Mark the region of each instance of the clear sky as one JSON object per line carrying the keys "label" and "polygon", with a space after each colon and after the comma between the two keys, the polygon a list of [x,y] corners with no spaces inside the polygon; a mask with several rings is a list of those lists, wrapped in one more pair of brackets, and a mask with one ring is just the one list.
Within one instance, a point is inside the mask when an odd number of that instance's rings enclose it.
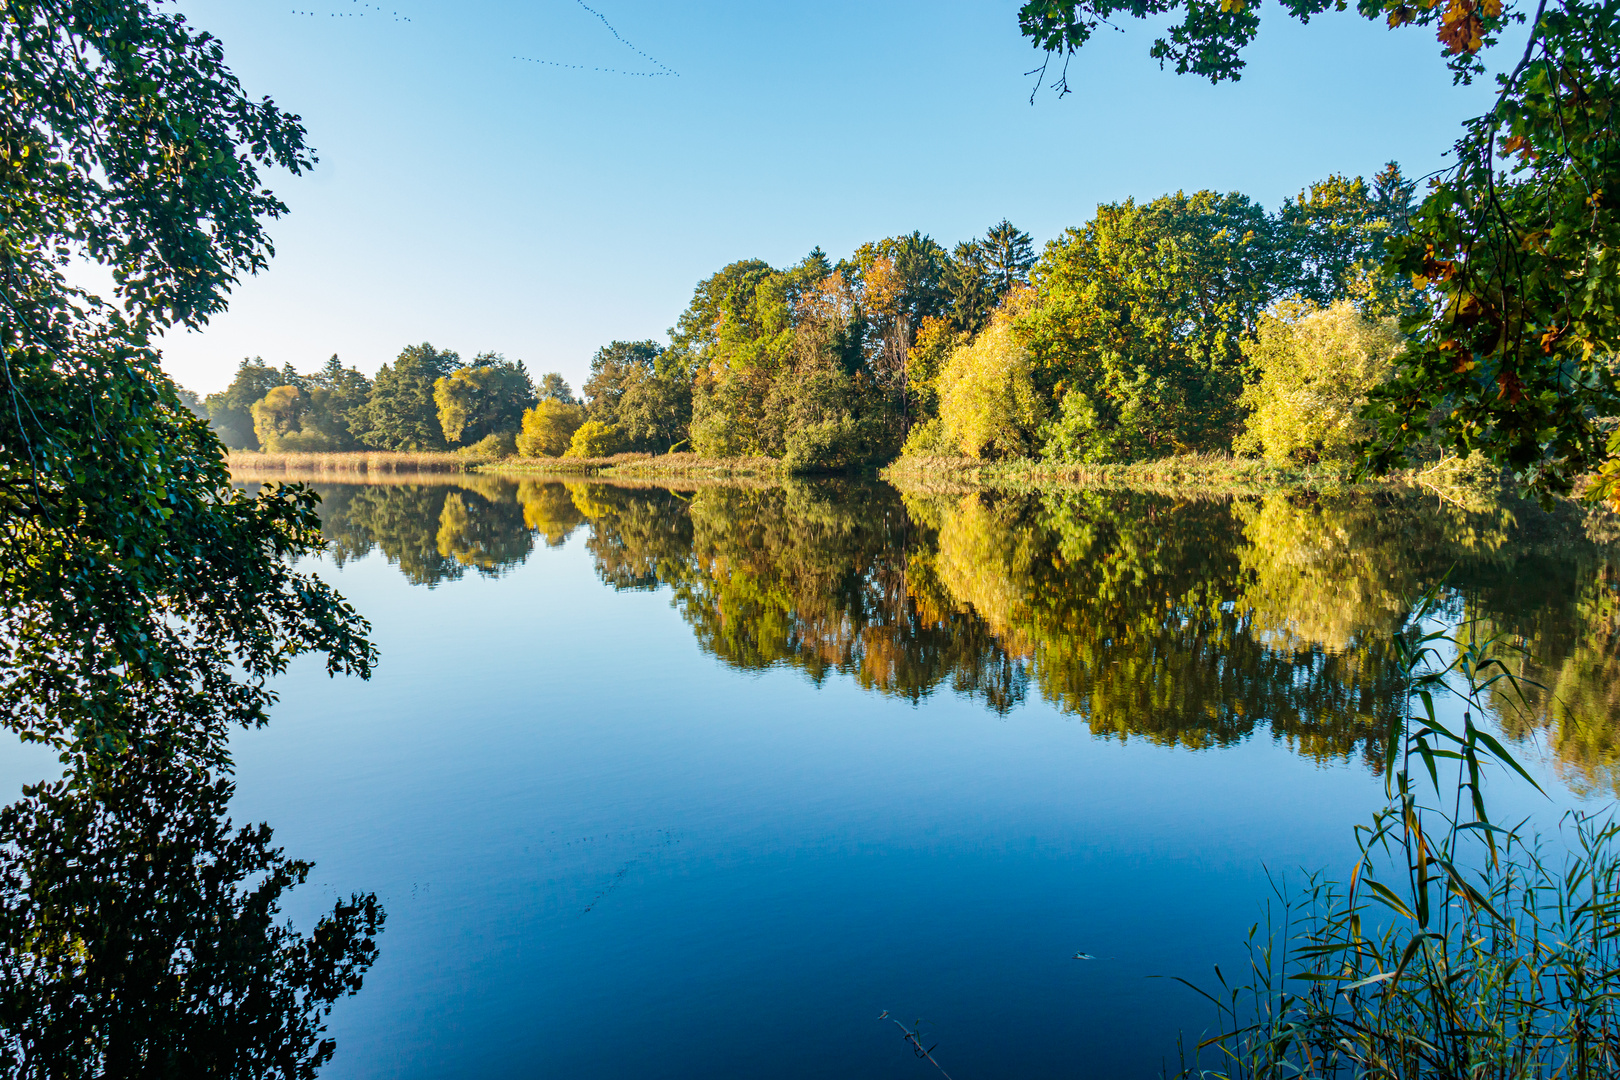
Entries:
{"label": "clear sky", "polygon": [[1103,32],[1070,67],[1071,96],[1030,95],[1037,56],[1017,32],[1015,0],[824,0],[815,4],[732,0],[570,0],[181,0],[191,21],[218,34],[245,87],[303,116],[321,163],[309,176],[272,178],[292,213],[270,228],[278,251],[268,271],[238,287],[230,311],[201,333],[175,333],[165,342],[166,366],[181,384],[204,393],[222,388],[245,355],[310,371],[332,354],[370,374],[410,342],[525,360],[532,373],[559,370],[578,389],[595,348],[613,339],[665,338],[699,279],[734,260],[756,256],[784,266],[819,244],[836,260],[864,241],[921,229],[949,247],[1006,216],[1042,243],[1088,218],[1098,202],[1202,188],[1243,191],[1269,208],[1332,171],[1369,175],[1390,158],[1419,175],[1440,165],[1461,120],[1482,110],[1484,88],[1452,88],[1427,30],[1390,31],[1346,13],[1296,25],[1270,8],[1243,81],[1220,86],[1162,71],[1146,55],[1155,34],[1146,23]]}

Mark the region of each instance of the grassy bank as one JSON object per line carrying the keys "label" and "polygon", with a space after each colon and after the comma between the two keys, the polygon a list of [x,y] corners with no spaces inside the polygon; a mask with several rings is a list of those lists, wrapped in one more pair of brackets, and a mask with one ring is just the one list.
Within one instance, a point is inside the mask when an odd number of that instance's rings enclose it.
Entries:
{"label": "grassy bank", "polygon": [[1353,486],[1349,470],[1340,467],[1279,465],[1259,459],[1208,454],[1184,455],[1130,464],[1072,465],[1023,459],[991,462],[962,457],[902,457],[881,471],[880,476],[898,486],[914,489],[953,489],[978,487],[1029,488],[1054,485],[1109,489],[1200,491],[1232,493],[1263,493],[1294,488],[1341,489]]}
{"label": "grassy bank", "polygon": [[584,475],[626,478],[701,478],[778,477],[787,475],[787,468],[780,460],[763,457],[737,458],[707,458],[691,453],[661,454],[625,453],[601,458],[511,458],[479,465],[479,471],[507,474]]}

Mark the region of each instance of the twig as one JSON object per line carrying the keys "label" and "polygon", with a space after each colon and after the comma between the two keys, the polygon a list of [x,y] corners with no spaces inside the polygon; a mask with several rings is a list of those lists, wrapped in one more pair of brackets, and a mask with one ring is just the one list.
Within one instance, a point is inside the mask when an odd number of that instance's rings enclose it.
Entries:
{"label": "twig", "polygon": [[949,1075],[938,1062],[931,1055],[932,1049],[936,1048],[937,1044],[933,1047],[924,1047],[917,1032],[911,1030],[884,1010],[878,1019],[889,1019],[901,1029],[904,1039],[913,1047],[913,1051],[916,1056],[927,1060],[935,1066],[947,1080],[951,1080]]}

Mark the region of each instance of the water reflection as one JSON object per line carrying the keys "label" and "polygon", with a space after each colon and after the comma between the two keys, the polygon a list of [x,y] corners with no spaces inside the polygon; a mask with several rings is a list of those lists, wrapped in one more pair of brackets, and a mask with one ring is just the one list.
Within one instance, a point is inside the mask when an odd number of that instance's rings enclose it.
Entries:
{"label": "water reflection", "polygon": [[1455,616],[1523,640],[1544,691],[1534,717],[1503,718],[1520,735],[1542,728],[1577,786],[1613,787],[1620,778],[1616,577],[1605,541],[1571,508],[1550,516],[1525,505],[1395,494],[1194,499],[1142,493],[1064,491],[1035,494],[901,493],[886,485],[843,480],[778,485],[640,486],[473,476],[432,484],[324,487],[326,529],[340,562],[378,547],[411,581],[431,586],[475,571],[493,576],[528,559],[537,540],[556,547],[581,530],[602,581],[619,590],[666,589],[703,649],[738,669],[792,665],[817,682],[837,674],[869,690],[917,701],[940,690],[965,695],[1002,714],[1033,696],[1081,720],[1099,735],[1194,747],[1225,746],[1264,729],[1306,756],[1381,764],[1378,734],[1398,702],[1391,636],[1406,618],[1404,599],[1446,576]]}
{"label": "water reflection", "polygon": [[152,753],[82,768],[66,779],[25,788],[22,800],[0,811],[0,1072],[19,1077],[160,1076],[311,1077],[335,1050],[323,1033],[325,1018],[337,998],[355,992],[373,959],[383,916],[373,895],[342,901],[305,936],[281,920],[282,894],[305,879],[311,865],[284,857],[264,825],[234,829],[225,814],[233,786],[205,770]]}

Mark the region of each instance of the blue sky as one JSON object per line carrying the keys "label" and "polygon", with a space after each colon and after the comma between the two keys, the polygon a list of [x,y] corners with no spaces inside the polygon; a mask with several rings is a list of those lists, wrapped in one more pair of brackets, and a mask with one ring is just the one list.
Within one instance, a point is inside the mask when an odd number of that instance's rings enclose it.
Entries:
{"label": "blue sky", "polygon": [[1098,202],[1202,188],[1242,191],[1269,207],[1330,172],[1370,174],[1391,158],[1416,175],[1440,166],[1461,120],[1482,110],[1484,88],[1453,88],[1427,31],[1390,31],[1349,14],[1322,16],[1304,28],[1270,11],[1242,82],[1220,86],[1162,71],[1146,55],[1155,34],[1147,23],[1103,32],[1070,67],[1071,96],[1029,95],[1037,57],[1017,33],[1015,0],[825,0],[818,4],[588,0],[632,50],[577,0],[381,0],[182,0],[189,19],[219,35],[246,88],[302,115],[322,162],[309,176],[272,181],[293,212],[270,229],[278,250],[269,270],[239,286],[229,311],[201,333],[175,333],[164,343],[167,369],[184,385],[205,393],[222,388],[244,355],[310,370],[334,353],[370,374],[407,344],[425,340],[463,355],[493,350],[581,384],[594,348],[613,339],[664,338],[700,278],[741,257],[788,264],[819,244],[836,259],[863,241],[920,229],[949,246],[1006,217],[1044,242],[1088,218]]}

